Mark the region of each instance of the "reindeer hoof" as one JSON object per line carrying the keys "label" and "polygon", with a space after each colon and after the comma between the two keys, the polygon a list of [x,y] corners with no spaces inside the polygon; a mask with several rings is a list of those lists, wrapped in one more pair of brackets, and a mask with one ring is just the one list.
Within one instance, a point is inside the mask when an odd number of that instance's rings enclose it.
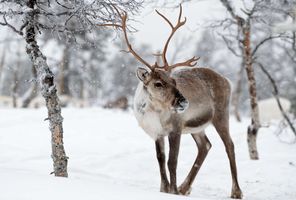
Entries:
{"label": "reindeer hoof", "polygon": [[161,192],[165,193],[169,193],[169,191],[170,190],[161,188],[160,191]]}
{"label": "reindeer hoof", "polygon": [[160,192],[167,193],[169,193],[169,185],[164,183],[161,183],[160,190]]}
{"label": "reindeer hoof", "polygon": [[174,194],[179,194],[179,192],[177,188],[178,187],[170,187],[169,189],[169,193]]}
{"label": "reindeer hoof", "polygon": [[236,191],[232,191],[231,198],[236,199],[242,199],[243,197],[243,192],[242,194],[241,190],[234,190]]}
{"label": "reindeer hoof", "polygon": [[187,189],[183,188],[185,187],[180,186],[179,188],[178,186],[178,190],[179,194],[181,194],[185,196],[189,196],[192,190],[192,188],[190,187]]}
{"label": "reindeer hoof", "polygon": [[161,187],[160,190],[160,192],[167,193],[169,193],[169,188],[167,187]]}

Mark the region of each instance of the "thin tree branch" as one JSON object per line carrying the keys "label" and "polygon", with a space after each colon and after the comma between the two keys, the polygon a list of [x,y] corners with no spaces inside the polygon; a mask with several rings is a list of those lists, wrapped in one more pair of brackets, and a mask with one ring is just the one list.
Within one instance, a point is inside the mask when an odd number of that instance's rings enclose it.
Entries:
{"label": "thin tree branch", "polygon": [[234,55],[238,57],[242,57],[242,55],[237,52],[236,51],[231,45],[232,42],[231,42],[223,35],[219,33],[216,33],[220,36],[221,36],[225,43],[227,47]]}
{"label": "thin tree branch", "polygon": [[222,20],[217,20],[211,21],[210,25],[208,22],[203,24],[203,27],[208,28],[214,29],[217,28],[223,27],[224,30],[233,25],[237,23],[231,18],[226,18]]}
{"label": "thin tree branch", "polygon": [[69,7],[59,2],[59,0],[55,0],[57,4],[66,9],[74,9],[74,7]]}
{"label": "thin tree branch", "polygon": [[8,11],[0,11],[0,15],[5,15],[9,14],[16,15],[23,15],[26,13],[22,11],[16,11],[10,10]]}
{"label": "thin tree branch", "polygon": [[220,0],[220,1],[230,14],[232,17],[232,18],[236,19],[237,17],[237,16],[234,12],[233,8],[231,6],[229,1],[227,0]]}
{"label": "thin tree branch", "polygon": [[283,34],[279,34],[281,35],[274,36],[270,36],[264,39],[256,45],[252,52],[252,56],[254,56],[260,47],[267,42],[276,38],[280,38],[283,37]]}

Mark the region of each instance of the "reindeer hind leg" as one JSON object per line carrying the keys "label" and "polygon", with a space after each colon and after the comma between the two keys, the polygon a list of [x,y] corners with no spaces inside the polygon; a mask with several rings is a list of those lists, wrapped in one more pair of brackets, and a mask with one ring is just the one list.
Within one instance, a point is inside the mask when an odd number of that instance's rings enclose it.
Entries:
{"label": "reindeer hind leg", "polygon": [[209,151],[211,147],[211,144],[204,132],[204,131],[199,133],[193,134],[192,135],[193,138],[196,143],[198,149],[198,153],[195,161],[189,173],[182,184],[180,185],[178,189],[181,194],[185,195],[189,195],[191,191],[191,186],[193,182]]}
{"label": "reindeer hind leg", "polygon": [[231,198],[237,199],[241,199],[243,195],[238,183],[237,172],[236,162],[235,158],[234,145],[229,133],[229,117],[224,115],[218,116],[220,115],[216,116],[213,122],[213,124],[215,128],[222,140],[224,144],[227,155],[229,160],[232,178],[232,187]]}

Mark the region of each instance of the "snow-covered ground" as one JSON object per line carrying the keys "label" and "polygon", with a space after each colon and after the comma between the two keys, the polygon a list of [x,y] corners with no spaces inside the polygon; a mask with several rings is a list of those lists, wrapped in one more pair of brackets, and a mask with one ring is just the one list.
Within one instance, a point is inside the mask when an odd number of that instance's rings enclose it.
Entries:
{"label": "snow-covered ground", "polygon": [[[2,109],[0,111],[0,200],[47,200],[51,199],[88,200],[92,199],[109,200],[138,200],[195,199],[199,200],[208,199],[214,200],[229,199],[231,187],[231,179],[228,161],[222,142],[212,127],[207,128],[207,134],[213,145],[211,150],[195,181],[191,195],[187,197],[158,193],[160,180],[153,142],[138,126],[131,112],[112,111],[97,108],[79,109],[69,108],[63,109],[64,123],[64,138],[66,153],[70,157],[68,166],[69,178],[57,178],[50,174],[52,167],[50,137],[47,121],[42,121],[47,117],[45,108],[33,110],[27,109]],[[245,119],[242,123],[238,123],[234,120],[231,121],[231,132],[235,145],[240,185],[244,193],[244,199],[255,200],[296,200],[296,145],[283,144],[273,133],[272,128],[260,130],[258,141],[260,161],[251,161],[248,156],[245,131],[249,121]],[[189,135],[185,135],[182,139],[178,168],[178,179],[180,183],[187,174],[194,160],[197,151],[194,142]]]}

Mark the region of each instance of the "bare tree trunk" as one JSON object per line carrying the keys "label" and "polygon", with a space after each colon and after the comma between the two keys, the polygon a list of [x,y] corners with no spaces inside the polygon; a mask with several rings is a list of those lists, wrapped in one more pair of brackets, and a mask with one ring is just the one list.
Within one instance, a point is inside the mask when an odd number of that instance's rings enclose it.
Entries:
{"label": "bare tree trunk", "polygon": [[13,108],[17,108],[17,97],[18,81],[18,77],[17,72],[19,71],[16,71],[20,68],[17,68],[20,66],[17,66],[17,67],[13,72],[13,77],[12,92]]}
{"label": "bare tree trunk", "polygon": [[259,159],[258,154],[256,141],[257,139],[257,134],[260,127],[259,116],[259,112],[257,100],[256,82],[254,73],[253,64],[253,56],[251,50],[251,44],[250,33],[251,29],[250,20],[254,11],[255,5],[249,14],[247,12],[248,17],[249,18],[245,19],[241,17],[236,14],[230,4],[230,0],[219,0],[227,10],[234,20],[235,19],[240,31],[242,31],[243,39],[243,60],[247,74],[248,83],[249,87],[250,102],[251,108],[251,124],[248,128],[247,136],[250,158],[255,160]]}
{"label": "bare tree trunk", "polygon": [[232,99],[233,111],[234,114],[238,122],[241,122],[241,117],[239,111],[239,107],[240,99],[242,91],[242,87],[244,71],[245,66],[243,61],[240,69],[237,74],[237,78],[236,87],[233,93]]}
{"label": "bare tree trunk", "polygon": [[35,68],[32,64],[32,71],[33,79],[32,84],[30,88],[25,94],[23,98],[22,104],[22,108],[27,108],[32,100],[37,96],[37,87],[38,89],[37,80],[37,73]]}
{"label": "bare tree trunk", "polygon": [[80,80],[80,88],[79,95],[79,99],[84,100],[85,96],[84,81],[82,77]]}
{"label": "bare tree trunk", "polygon": [[3,50],[0,62],[0,82],[1,84],[1,79],[3,67],[4,67],[5,59],[5,50],[3,47]]}
{"label": "bare tree trunk", "polygon": [[48,115],[49,125],[52,136],[52,155],[54,171],[55,176],[68,177],[67,168],[68,157],[66,156],[63,144],[63,125],[62,127],[63,118],[61,115],[61,109],[58,98],[57,93],[56,87],[54,83],[54,76],[47,64],[45,57],[40,50],[36,40],[35,23],[36,25],[36,15],[34,11],[34,8],[36,4],[36,0],[30,0],[27,2],[27,6],[32,9],[32,10],[27,13],[26,20],[28,24],[26,30],[25,38],[27,45],[26,50],[37,72],[37,78],[39,82],[42,96],[45,98]]}
{"label": "bare tree trunk", "polygon": [[17,92],[19,84],[18,77],[18,73],[20,69],[20,53],[18,50],[17,55],[17,63],[13,71],[13,78],[12,91],[13,107],[16,108],[17,108]]}
{"label": "bare tree trunk", "polygon": [[251,30],[250,23],[249,19],[247,19],[242,27],[244,39],[243,43],[244,47],[244,51],[245,67],[247,74],[248,83],[249,89],[250,100],[251,110],[251,125],[249,125],[247,135],[247,139],[249,150],[249,154],[251,159],[255,160],[259,159],[257,148],[256,139],[257,141],[257,134],[260,127],[259,114],[259,112],[257,100],[257,96],[256,83],[254,71],[253,66],[251,49],[250,32]]}
{"label": "bare tree trunk", "polygon": [[70,95],[69,80],[69,48],[66,44],[64,51],[63,52],[63,57],[60,69],[59,76],[59,90],[61,95]]}

